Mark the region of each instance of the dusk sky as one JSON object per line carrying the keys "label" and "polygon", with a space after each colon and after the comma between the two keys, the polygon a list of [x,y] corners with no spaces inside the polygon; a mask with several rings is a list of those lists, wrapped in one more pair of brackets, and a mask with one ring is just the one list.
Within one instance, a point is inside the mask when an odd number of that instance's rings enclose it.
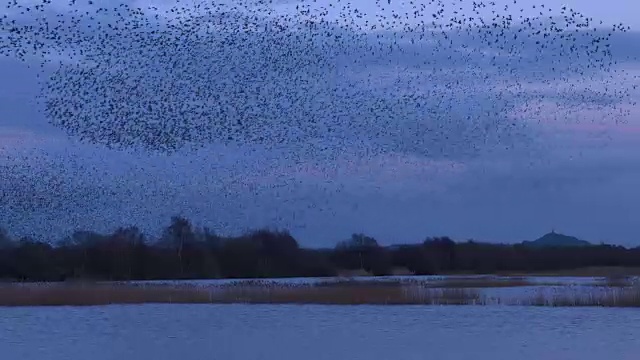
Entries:
{"label": "dusk sky", "polygon": [[[442,134],[423,140],[411,125],[381,127],[386,136],[374,135],[375,125],[326,141],[327,151],[310,151],[294,141],[282,148],[266,148],[255,144],[239,146],[212,143],[199,150],[182,150],[173,154],[110,150],[101,145],[81,143],[47,122],[36,99],[40,91],[36,70],[10,57],[0,58],[0,167],[0,215],[0,224],[16,235],[67,235],[77,228],[109,232],[119,226],[135,225],[152,234],[167,224],[171,216],[179,214],[225,235],[264,226],[289,229],[305,246],[330,246],[358,231],[377,237],[382,244],[422,241],[427,236],[447,235],[458,240],[474,239],[493,242],[514,242],[534,239],[552,229],[593,242],[601,241],[640,246],[640,105],[615,104],[629,113],[623,117],[613,117],[611,108],[600,109],[589,103],[608,100],[579,97],[576,88],[563,92],[561,82],[528,84],[527,92],[550,91],[572,106],[560,110],[554,102],[538,104],[536,108],[515,106],[500,115],[520,125],[507,134],[475,143],[476,137],[440,114]],[[640,81],[640,32],[640,3],[631,0],[589,1],[565,0],[565,4],[608,25],[621,22],[632,27],[630,32],[612,37],[613,55],[627,75],[605,85],[610,89],[631,88]],[[481,91],[479,85],[471,83],[449,91],[451,100],[464,116],[491,107],[492,97]],[[368,68],[378,80],[397,69],[379,65]],[[577,88],[586,91],[603,88],[605,83],[582,79]],[[557,9],[562,6],[554,1],[519,1],[519,8],[542,3]],[[640,101],[639,88],[629,98]],[[164,1],[137,1],[145,5]],[[441,68],[453,66],[444,59]],[[496,0],[498,4],[513,2]]]}

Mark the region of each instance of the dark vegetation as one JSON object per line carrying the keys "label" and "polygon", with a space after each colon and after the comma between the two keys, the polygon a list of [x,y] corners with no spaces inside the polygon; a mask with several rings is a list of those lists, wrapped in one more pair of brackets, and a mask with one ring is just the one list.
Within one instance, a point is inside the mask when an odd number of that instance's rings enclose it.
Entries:
{"label": "dark vegetation", "polygon": [[355,234],[348,240],[340,242],[332,249],[317,249],[301,248],[295,238],[285,231],[259,230],[235,237],[221,237],[206,229],[195,229],[187,219],[175,217],[157,240],[148,238],[136,228],[122,228],[109,235],[83,231],[76,232],[70,238],[54,243],[27,239],[13,240],[5,231],[0,231],[0,279],[27,281],[53,281],[77,279],[94,280],[140,280],[163,279],[300,277],[336,276],[349,271],[364,271],[373,275],[388,275],[400,268],[419,275],[460,273],[477,274],[551,273],[586,268],[640,268],[640,248],[627,249],[621,246],[606,245],[580,246],[539,246],[492,244],[473,242],[455,242],[447,237],[428,238],[423,243],[385,247],[372,238],[361,234]]}

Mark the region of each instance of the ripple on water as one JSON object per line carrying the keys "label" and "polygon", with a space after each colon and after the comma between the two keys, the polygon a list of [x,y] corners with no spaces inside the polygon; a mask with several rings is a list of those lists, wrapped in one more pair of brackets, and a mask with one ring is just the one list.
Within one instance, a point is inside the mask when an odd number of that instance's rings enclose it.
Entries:
{"label": "ripple on water", "polygon": [[385,307],[381,306],[204,305],[139,305],[78,308],[68,307],[44,308],[8,308],[0,310],[0,351],[6,359],[38,360],[109,359],[226,359],[307,359],[311,360],[338,359],[459,359],[478,358],[478,354],[487,354],[491,360],[510,359],[564,359],[568,360],[635,359],[640,351],[640,312],[630,309],[498,307],[412,306]]}

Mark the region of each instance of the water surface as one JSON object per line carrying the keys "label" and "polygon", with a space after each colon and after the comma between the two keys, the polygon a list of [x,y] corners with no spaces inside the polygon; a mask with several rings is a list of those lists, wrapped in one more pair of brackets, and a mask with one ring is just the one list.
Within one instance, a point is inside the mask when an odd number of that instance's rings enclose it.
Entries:
{"label": "water surface", "polygon": [[640,311],[631,309],[435,306],[301,306],[276,305],[137,305],[129,306],[30,308],[0,308],[0,353],[3,360],[68,360],[209,359],[337,360],[412,359],[569,360],[638,359],[640,352]]}

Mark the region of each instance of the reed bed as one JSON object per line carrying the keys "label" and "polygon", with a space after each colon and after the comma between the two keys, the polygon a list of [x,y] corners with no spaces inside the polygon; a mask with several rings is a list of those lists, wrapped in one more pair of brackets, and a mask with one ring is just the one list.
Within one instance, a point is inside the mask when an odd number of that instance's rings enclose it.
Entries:
{"label": "reed bed", "polygon": [[232,284],[211,288],[186,285],[152,285],[81,283],[74,284],[57,284],[49,286],[0,285],[0,306],[58,306],[65,305],[76,306],[122,304],[162,303],[185,304],[230,304],[235,303],[258,304],[310,304],[343,305],[462,305],[482,303],[482,295],[472,289],[428,289],[416,286],[408,286],[397,283],[382,284],[371,284],[371,286],[357,286],[347,285],[337,286],[291,285],[258,283],[249,285]]}
{"label": "reed bed", "polygon": [[183,286],[177,287],[165,285],[150,286],[138,285],[109,284],[91,283],[78,283],[66,284],[49,284],[45,286],[37,284],[13,285],[0,285],[0,306],[78,306],[122,304],[167,303],[205,303],[209,301],[208,292],[192,287]]}
{"label": "reed bed", "polygon": [[161,285],[114,283],[60,283],[43,285],[25,284],[0,284],[0,306],[82,306],[120,304],[168,303],[175,304],[307,304],[338,305],[510,305],[564,307],[597,306],[604,307],[640,307],[640,286],[607,288],[597,287],[577,289],[569,287],[560,289],[551,293],[541,290],[514,301],[487,297],[486,293],[476,288],[434,287],[417,282],[395,281],[363,281],[351,280],[312,284],[280,284],[267,281],[239,282],[211,287],[190,285]]}
{"label": "reed bed", "polygon": [[512,287],[533,286],[534,284],[526,278],[522,277],[462,277],[458,278],[453,278],[433,279],[429,280],[405,278],[406,279],[383,279],[369,280],[347,279],[324,281],[315,285],[324,287],[347,286],[359,287],[380,286],[387,286],[391,284],[443,289],[448,288],[460,289],[461,288],[467,289],[478,288],[495,288]]}
{"label": "reed bed", "polygon": [[432,287],[445,288],[494,288],[513,287],[532,286],[533,284],[527,279],[523,277],[516,277],[500,278],[489,277],[485,278],[453,278],[436,281],[428,285]]}
{"label": "reed bed", "polygon": [[382,284],[378,283],[366,284],[358,283],[356,284],[332,284],[329,286],[315,285],[255,286],[246,286],[226,287],[213,296],[217,303],[298,304],[351,305],[464,305],[482,302],[482,297],[480,293],[471,289],[429,289],[417,286],[409,286],[392,283]]}
{"label": "reed bed", "polygon": [[626,287],[630,287],[636,285],[636,278],[629,276],[608,276],[596,284],[596,286],[608,287],[609,288]]}
{"label": "reed bed", "polygon": [[640,307],[640,287],[625,287],[598,289],[595,291],[578,291],[574,289],[564,289],[552,294],[546,294],[541,291],[530,297],[520,301],[514,305],[537,306],[562,307],[612,307],[619,308]]}

